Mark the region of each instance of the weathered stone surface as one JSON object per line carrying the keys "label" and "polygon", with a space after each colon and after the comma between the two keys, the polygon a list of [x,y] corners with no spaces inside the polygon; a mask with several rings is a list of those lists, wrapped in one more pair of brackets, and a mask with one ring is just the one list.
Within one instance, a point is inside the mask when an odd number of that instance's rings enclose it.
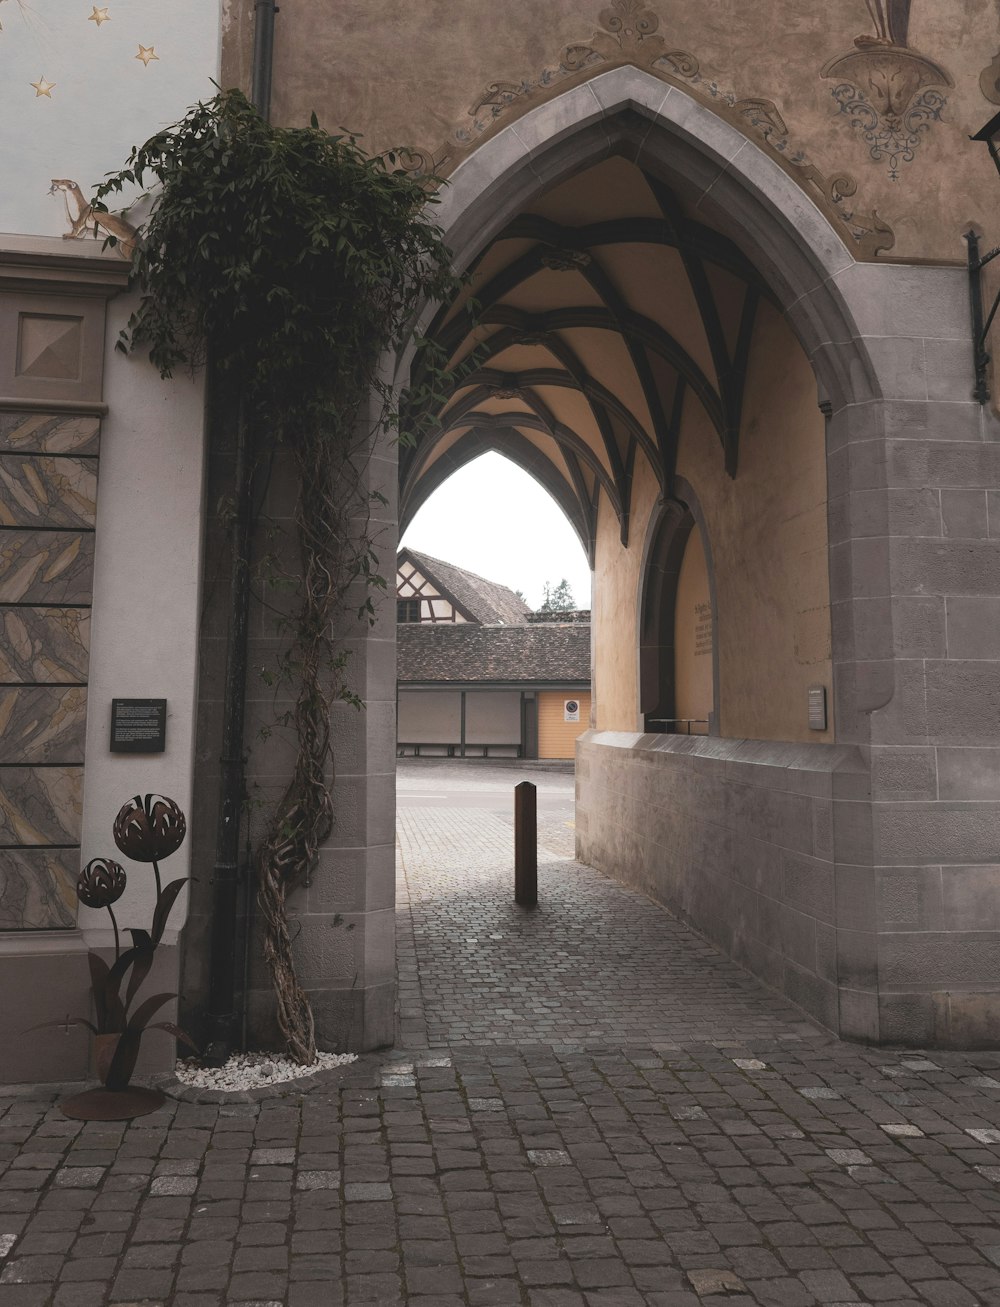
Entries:
{"label": "weathered stone surface", "polygon": [[0,855],[0,930],[45,930],[75,927],[77,907],[75,884],[80,867],[80,854],[77,848],[65,849],[40,848],[36,849],[4,849]]}
{"label": "weathered stone surface", "polygon": [[0,604],[89,604],[91,600],[94,545],[93,532],[82,533],[20,530],[8,530],[0,537]]}
{"label": "weathered stone surface", "polygon": [[43,767],[39,768],[0,766],[0,846],[44,845],[51,844],[62,845],[79,843],[82,817],[83,785],[83,767]]}
{"label": "weathered stone surface", "polygon": [[61,527],[93,528],[96,519],[97,458],[57,457],[0,453],[0,526]]}
{"label": "weathered stone surface", "polygon": [[87,694],[85,688],[57,689],[45,687],[0,689],[0,734],[5,738],[4,763],[9,765],[20,764],[78,764],[83,762]]}
{"label": "weathered stone surface", "polygon": [[0,610],[0,682],[33,684],[84,683],[88,675],[90,634],[90,608],[48,608],[14,607]]}
{"label": "weathered stone surface", "polygon": [[22,413],[1,413],[0,418],[0,449],[35,453],[93,455],[98,454],[101,420],[95,416],[52,416]]}

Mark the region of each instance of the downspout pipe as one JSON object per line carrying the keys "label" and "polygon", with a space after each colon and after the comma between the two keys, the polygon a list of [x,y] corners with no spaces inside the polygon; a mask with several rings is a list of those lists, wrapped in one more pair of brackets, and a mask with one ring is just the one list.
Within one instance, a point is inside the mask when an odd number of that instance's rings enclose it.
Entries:
{"label": "downspout pipe", "polygon": [[251,101],[265,119],[270,120],[271,87],[272,77],[275,16],[280,10],[274,0],[256,0],[251,93]]}
{"label": "downspout pipe", "polygon": [[[240,890],[240,831],[245,791],[244,760],[244,722],[247,672],[250,583],[250,555],[253,515],[253,478],[255,457],[252,418],[241,395],[237,424],[234,475],[235,518],[233,525],[229,615],[223,712],[223,737],[220,764],[220,808],[214,869],[208,1014],[209,1040],[204,1057],[209,1064],[222,1065],[241,1040],[241,1021],[236,1011],[237,924]],[[275,0],[256,0],[251,92],[251,100],[263,117],[269,121],[275,16],[278,10]],[[244,913],[249,918],[249,893],[245,894]]]}

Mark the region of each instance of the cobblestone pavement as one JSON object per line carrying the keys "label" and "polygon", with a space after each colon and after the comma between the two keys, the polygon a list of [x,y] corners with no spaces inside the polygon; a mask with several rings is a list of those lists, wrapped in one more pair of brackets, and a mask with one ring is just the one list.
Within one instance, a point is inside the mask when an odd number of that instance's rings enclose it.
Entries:
{"label": "cobblestone pavement", "polygon": [[[705,1302],[773,1307],[971,1307],[1000,1304],[1000,1055],[865,1049],[832,1040],[690,936],[651,903],[549,853],[540,872],[544,910],[517,916],[505,908],[510,867],[495,858],[507,824],[496,812],[464,808],[425,826],[430,808],[401,812],[402,849],[413,902],[399,914],[411,931],[402,959],[408,1048],[363,1057],[333,1085],[259,1104],[176,1104],[127,1125],[75,1123],[61,1116],[53,1087],[0,1092],[0,1307],[96,1307],[144,1303],[175,1307],[693,1307]],[[534,1008],[522,994],[486,1010],[526,967],[550,999]],[[581,992],[590,942],[609,1018]],[[556,937],[561,960],[542,976],[542,925]],[[457,965],[438,938],[438,921],[453,922]]]}
{"label": "cobblestone pavement", "polygon": [[513,903],[513,835],[510,820],[483,810],[400,807],[398,817],[401,874],[397,881],[400,1017],[403,1042],[409,1047],[528,1042],[589,1047],[755,1037],[818,1038],[821,1032],[791,1004],[764,988],[640,894],[542,846],[539,852],[539,905],[531,910]]}

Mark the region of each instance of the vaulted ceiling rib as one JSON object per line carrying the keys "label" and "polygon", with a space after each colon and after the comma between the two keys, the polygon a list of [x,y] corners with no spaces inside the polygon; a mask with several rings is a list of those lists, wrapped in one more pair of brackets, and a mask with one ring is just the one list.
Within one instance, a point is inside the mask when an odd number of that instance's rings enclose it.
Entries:
{"label": "vaulted ceiling rib", "polygon": [[[577,178],[510,223],[484,250],[472,270],[472,288],[438,314],[430,332],[449,357],[465,364],[450,398],[437,415],[437,427],[401,455],[401,512],[404,523],[451,471],[490,448],[517,460],[555,495],[592,556],[599,495],[605,493],[627,543],[633,469],[639,453],[648,460],[665,494],[670,489],[684,404],[698,401],[716,430],[727,470],[736,476],[745,374],[758,303],[768,289],[733,242],[685,216],[669,189],[620,159],[596,166],[592,182],[601,191],[601,220],[567,223],[568,195],[578,204],[587,190]],[[642,211],[613,216],[615,184],[628,204]],[[434,440],[447,435],[450,445],[446,457],[433,458]]]}

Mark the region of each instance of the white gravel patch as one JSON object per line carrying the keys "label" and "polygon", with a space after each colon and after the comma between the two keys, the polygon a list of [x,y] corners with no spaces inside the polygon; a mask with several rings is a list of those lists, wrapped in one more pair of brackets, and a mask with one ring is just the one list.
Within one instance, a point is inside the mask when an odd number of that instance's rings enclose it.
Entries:
{"label": "white gravel patch", "polygon": [[319,1052],[315,1063],[308,1066],[300,1065],[284,1054],[258,1052],[231,1055],[225,1064],[219,1068],[202,1066],[198,1059],[179,1059],[175,1066],[175,1073],[179,1082],[193,1087],[225,1091],[239,1091],[264,1087],[311,1075],[317,1071],[335,1068],[357,1060],[357,1055],[352,1053],[338,1054]]}

